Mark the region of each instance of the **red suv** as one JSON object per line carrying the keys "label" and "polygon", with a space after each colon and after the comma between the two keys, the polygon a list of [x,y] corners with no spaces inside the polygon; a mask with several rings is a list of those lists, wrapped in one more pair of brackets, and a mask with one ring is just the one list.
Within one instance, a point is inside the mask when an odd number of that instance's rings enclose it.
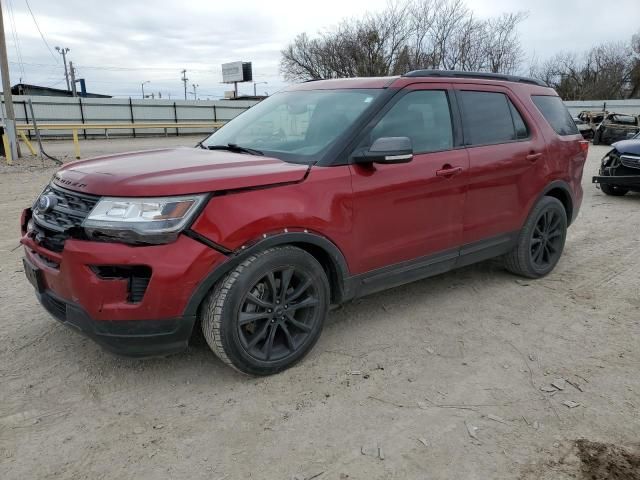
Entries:
{"label": "red suv", "polygon": [[556,92],[533,79],[499,75],[421,70],[398,77],[314,81],[294,86],[259,103],[192,148],[170,148],[100,157],[63,166],[21,220],[25,272],[42,304],[56,319],[85,333],[110,350],[136,356],[167,354],[186,348],[194,328],[201,328],[210,347],[223,361],[242,372],[259,375],[275,373],[300,360],[316,343],[331,305],[501,255],[508,270],[534,279],[550,272],[558,262],[564,246],[567,226],[575,219],[582,199],[581,178],[588,148]]}

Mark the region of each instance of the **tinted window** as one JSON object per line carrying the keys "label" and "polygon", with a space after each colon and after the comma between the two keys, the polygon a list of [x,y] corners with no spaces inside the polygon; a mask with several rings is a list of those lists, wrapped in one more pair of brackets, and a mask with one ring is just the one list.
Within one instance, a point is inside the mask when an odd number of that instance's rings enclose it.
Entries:
{"label": "tinted window", "polygon": [[532,96],[532,100],[538,109],[558,135],[573,135],[579,133],[574,121],[567,109],[560,98],[556,96]]}
{"label": "tinted window", "polygon": [[462,104],[464,132],[466,145],[480,145],[510,142],[517,139],[511,112],[507,97],[501,93],[469,91],[462,91],[458,93]]}
{"label": "tinted window", "polygon": [[528,129],[522,117],[516,108],[511,101],[507,99],[510,109],[515,129],[515,135],[517,139],[523,139],[528,138],[529,134]]}
{"label": "tinted window", "polygon": [[420,153],[451,149],[453,145],[453,139],[451,117],[447,96],[444,91],[430,90],[412,91],[405,95],[386,113],[373,130],[369,140],[372,144],[377,138],[402,136],[411,138],[414,153]]}

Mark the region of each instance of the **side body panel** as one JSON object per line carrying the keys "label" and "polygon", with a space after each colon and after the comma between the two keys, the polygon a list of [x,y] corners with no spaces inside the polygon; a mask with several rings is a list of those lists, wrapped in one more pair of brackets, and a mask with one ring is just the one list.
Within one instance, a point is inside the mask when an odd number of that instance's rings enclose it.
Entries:
{"label": "side body panel", "polygon": [[[450,150],[426,153],[416,152],[412,161],[405,164],[387,165],[375,164],[366,165],[352,164],[354,199],[354,240],[360,246],[355,273],[367,272],[442,252],[457,253],[452,251],[462,244],[462,226],[469,161],[467,151],[462,148],[454,148]],[[410,92],[430,90],[447,91],[450,97],[453,93],[449,83],[416,82],[405,87],[405,91]],[[438,176],[437,172],[444,169],[460,169],[457,174],[450,176]],[[456,125],[455,108],[451,108],[453,130]]]}
{"label": "side body panel", "polygon": [[192,225],[192,229],[207,238],[231,250],[240,249],[269,236],[282,233],[307,231],[323,236],[336,245],[347,260],[350,272],[356,267],[354,260],[359,254],[353,240],[353,215],[351,174],[348,166],[324,167],[317,167],[310,168],[310,173],[304,182],[300,183],[270,188],[235,192],[213,197],[201,215]]}
{"label": "side body panel", "polygon": [[[464,84],[455,84],[456,91],[470,91],[502,93],[507,96],[520,112],[528,126],[530,134],[528,139],[519,140],[503,143],[478,146],[468,145],[470,161],[467,201],[465,206],[463,244],[469,244],[509,232],[517,231],[521,226],[523,215],[531,199],[537,196],[544,189],[545,165],[547,153],[544,139],[537,125],[527,114],[521,101],[509,88],[492,85]],[[538,155],[535,160],[528,160],[528,155]],[[460,113],[464,115],[463,105]]]}
{"label": "side body panel", "polygon": [[556,95],[553,90],[536,87],[531,89],[521,85],[517,85],[513,87],[528,116],[534,120],[545,141],[546,147],[546,154],[543,165],[535,185],[538,196],[533,193],[528,197],[520,216],[520,227],[524,224],[529,212],[541,194],[549,190],[552,184],[558,188],[562,185],[567,188],[571,197],[572,209],[572,218],[568,218],[569,222],[575,220],[580,208],[583,196],[582,181],[584,167],[587,157],[587,151],[581,147],[584,140],[580,134],[561,136],[556,133],[534,104],[531,95]]}

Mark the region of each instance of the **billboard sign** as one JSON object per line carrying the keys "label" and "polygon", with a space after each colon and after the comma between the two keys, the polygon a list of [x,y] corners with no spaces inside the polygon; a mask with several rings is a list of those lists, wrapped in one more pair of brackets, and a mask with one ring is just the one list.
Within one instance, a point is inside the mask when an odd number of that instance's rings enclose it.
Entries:
{"label": "billboard sign", "polygon": [[222,64],[222,70],[223,82],[225,83],[242,82],[244,77],[243,74],[243,61],[238,61],[236,62]]}
{"label": "billboard sign", "polygon": [[223,83],[246,82],[252,80],[252,71],[251,62],[236,61],[228,63],[222,64],[222,71]]}

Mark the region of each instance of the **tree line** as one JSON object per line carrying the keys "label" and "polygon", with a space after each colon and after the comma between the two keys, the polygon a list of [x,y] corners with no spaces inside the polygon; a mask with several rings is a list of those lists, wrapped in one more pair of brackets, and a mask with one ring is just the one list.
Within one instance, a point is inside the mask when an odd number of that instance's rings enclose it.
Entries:
{"label": "tree line", "polygon": [[621,42],[600,44],[583,53],[569,52],[561,52],[539,64],[535,61],[530,68],[530,76],[541,79],[554,88],[563,99],[569,100],[616,99],[640,98],[640,33],[633,36],[629,43]]}
{"label": "tree line", "polygon": [[[363,76],[379,76],[396,75],[417,69],[445,69],[514,74],[526,71],[525,56],[517,28],[527,17],[526,12],[509,12],[495,17],[478,19],[462,0],[401,0],[389,4],[382,12],[368,13],[361,18],[345,19],[334,28],[323,32],[313,38],[305,33],[298,35],[281,53],[281,70],[286,80],[295,81]],[[640,33],[628,44],[606,44],[595,47],[583,55],[575,53],[560,53],[542,63],[534,62],[529,67],[530,75],[545,81],[565,99],[605,99],[640,97]]]}

